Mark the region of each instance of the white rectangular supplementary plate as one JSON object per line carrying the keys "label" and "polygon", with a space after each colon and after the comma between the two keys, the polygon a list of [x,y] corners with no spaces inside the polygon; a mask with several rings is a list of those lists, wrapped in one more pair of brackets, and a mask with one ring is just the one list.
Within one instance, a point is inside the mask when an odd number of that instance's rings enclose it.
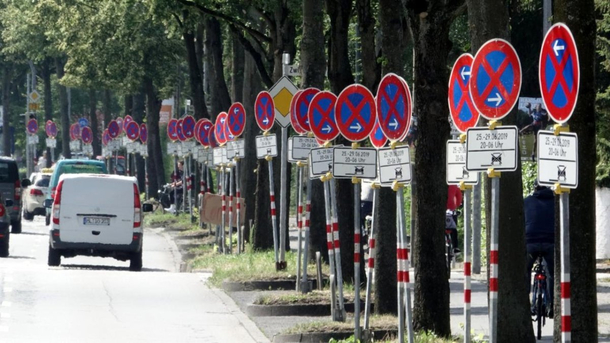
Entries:
{"label": "white rectangular supplementary plate", "polygon": [[468,185],[474,185],[478,184],[479,178],[478,179],[479,172],[469,172],[466,168],[466,143],[462,143],[458,140],[448,140],[446,147],[446,181],[448,185],[458,185],[462,182]]}
{"label": "white rectangular supplementary plate", "polygon": [[224,145],[223,147],[218,147],[213,149],[213,158],[214,164],[215,166],[219,166],[223,164],[227,164],[228,163],[227,154],[227,149]]}
{"label": "white rectangular supplementary plate", "polygon": [[377,150],[373,148],[363,148],[353,149],[350,147],[335,147],[333,153],[333,176],[337,178],[349,178],[356,177],[360,179],[375,179],[377,176]]}
{"label": "white rectangular supplementary plate", "polygon": [[206,149],[208,156],[207,154],[206,166],[209,168],[214,169],[216,165],[214,163],[214,150],[213,148],[209,148],[207,149]]}
{"label": "white rectangular supplementary plate", "polygon": [[333,148],[315,148],[310,151],[309,164],[308,162],[310,178],[314,179],[323,175],[327,173],[333,171]]}
{"label": "white rectangular supplementary plate", "polygon": [[276,157],[277,155],[277,137],[274,133],[269,135],[260,135],[256,137],[256,141],[257,157],[259,159],[263,159],[267,156]]}
{"label": "white rectangular supplementary plate", "polygon": [[179,147],[178,148],[178,143],[174,142],[167,142],[167,154],[172,155],[177,154]]}
{"label": "white rectangular supplementary plate", "polygon": [[479,127],[467,129],[467,136],[466,169],[469,171],[485,171],[492,168],[496,171],[515,171],[517,167],[518,158],[517,154],[518,130],[516,126],[499,126],[492,130],[484,127],[478,128]]}
{"label": "white rectangular supplementary plate", "polygon": [[295,163],[299,161],[306,161],[309,155],[310,150],[319,146],[315,138],[311,137],[301,136],[294,136],[289,138],[288,143],[289,154],[288,155],[288,162]]}
{"label": "white rectangular supplementary plate", "polygon": [[383,148],[379,149],[379,162],[380,182],[382,186],[391,186],[394,181],[402,183],[409,183],[412,178],[411,172],[410,155],[409,146],[401,146],[393,149],[391,148]]}
{"label": "white rectangular supplementary plate", "polygon": [[245,158],[245,141],[242,139],[236,139],[235,141],[229,142],[226,144],[228,145],[231,152],[231,154],[227,153],[228,156],[231,160],[235,158],[239,158],[241,159]]}
{"label": "white rectangular supplementary plate", "polygon": [[539,131],[537,139],[538,179],[539,184],[552,186],[558,183],[563,187],[573,189],[577,188],[578,182],[578,139],[577,134],[573,133],[563,132],[556,136],[552,131]]}

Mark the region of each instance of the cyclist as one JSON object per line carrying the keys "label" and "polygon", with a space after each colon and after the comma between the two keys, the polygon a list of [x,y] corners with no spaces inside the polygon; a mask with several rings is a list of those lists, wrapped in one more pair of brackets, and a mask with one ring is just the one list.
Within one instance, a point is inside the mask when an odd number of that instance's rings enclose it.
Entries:
{"label": "cyclist", "polygon": [[[449,214],[447,214],[446,223],[446,229],[451,229],[451,239],[453,243],[454,249],[454,253],[460,253],[459,245],[457,229],[457,218],[458,216],[456,211],[458,207],[462,206],[462,195],[461,191],[459,187],[455,185],[449,185],[448,190],[448,197],[446,206],[447,212],[451,211],[451,218],[449,218]],[[449,219],[453,219],[453,224],[448,223]]]}
{"label": "cyclist", "polygon": [[[174,213],[178,207],[179,203],[182,198],[183,190],[184,161],[177,161],[177,171],[171,174],[172,183],[170,184],[171,190],[169,194],[171,206],[165,210]],[[178,199],[174,199],[174,188],[176,191],[176,196]]]}
{"label": "cyclist", "polygon": [[553,294],[554,264],[554,253],[555,231],[554,225],[555,217],[554,193],[550,188],[536,184],[534,193],[524,199],[525,230],[527,253],[527,267],[526,271],[528,283],[528,290],[531,285],[531,271],[537,255],[541,254],[546,262],[546,268],[549,273],[548,286],[549,296],[551,300],[549,306],[549,317],[552,317]]}

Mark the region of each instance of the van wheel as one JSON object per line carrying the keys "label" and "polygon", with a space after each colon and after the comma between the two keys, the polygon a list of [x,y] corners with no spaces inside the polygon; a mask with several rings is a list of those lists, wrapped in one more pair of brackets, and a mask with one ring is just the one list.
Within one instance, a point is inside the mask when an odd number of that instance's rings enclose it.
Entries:
{"label": "van wheel", "polygon": [[34,216],[33,213],[29,212],[28,211],[24,209],[23,214],[23,219],[30,220],[32,220]]}
{"label": "van wheel", "polygon": [[48,226],[50,223],[50,215],[46,214],[48,215],[45,215],[45,226]]}
{"label": "van wheel", "polygon": [[142,260],[142,249],[138,252],[133,254],[130,260],[130,264],[129,269],[131,271],[141,271],[143,263]]}
{"label": "van wheel", "polygon": [[22,231],[21,220],[16,221],[12,222],[11,223],[11,233],[21,233]]}
{"label": "van wheel", "polygon": [[8,257],[9,255],[9,236],[7,236],[5,240],[1,243],[0,244],[0,257]]}
{"label": "van wheel", "polygon": [[48,257],[48,266],[59,266],[61,262],[61,255],[59,251],[49,246]]}

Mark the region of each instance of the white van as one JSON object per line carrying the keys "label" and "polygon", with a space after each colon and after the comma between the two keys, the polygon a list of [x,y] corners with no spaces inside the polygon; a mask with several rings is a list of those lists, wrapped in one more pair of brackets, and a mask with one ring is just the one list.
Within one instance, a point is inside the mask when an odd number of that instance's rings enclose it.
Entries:
{"label": "white van", "polygon": [[51,207],[50,239],[48,259],[48,266],[58,266],[61,262],[61,257],[73,257],[79,255],[110,257],[123,261],[130,260],[130,271],[140,271],[142,267],[142,246],[143,242],[142,211],[147,212],[152,210],[152,204],[141,204],[136,178],[104,174],[64,174],[60,178],[53,201],[49,199],[44,206]]}

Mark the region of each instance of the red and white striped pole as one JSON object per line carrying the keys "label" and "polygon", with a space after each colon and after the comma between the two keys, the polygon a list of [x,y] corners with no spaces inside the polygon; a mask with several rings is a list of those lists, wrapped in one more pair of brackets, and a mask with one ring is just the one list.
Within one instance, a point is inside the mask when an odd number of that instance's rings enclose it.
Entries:
{"label": "red and white striped pole", "polygon": [[224,165],[221,165],[221,182],[219,182],[219,189],[222,195],[221,202],[222,206],[222,210],[220,230],[220,241],[219,246],[220,252],[224,253],[225,239],[225,235],[226,213],[226,194],[225,169]]}
{"label": "red and white striped pole", "polygon": [[279,270],[279,250],[277,226],[276,213],[275,199],[274,188],[274,179],[272,157],[267,155],[265,158],[268,163],[269,184],[270,204],[270,208],[273,234],[274,248],[276,266],[276,270]]}
{"label": "red and white striped pole", "polygon": [[490,343],[494,343],[497,342],[497,326],[498,304],[498,249],[499,243],[498,239],[499,233],[499,183],[501,174],[493,169],[489,169],[488,172],[488,177],[491,178],[491,202],[492,208],[490,238],[490,263],[489,284],[490,308],[489,312],[490,328]]}
{"label": "red and white striped pole", "polygon": [[560,195],[560,230],[561,252],[561,339],[562,343],[566,343],[571,342],[571,290],[570,267],[570,252],[569,219],[569,189],[563,188],[558,184],[555,187],[555,193]]}
{"label": "red and white striped pole", "polygon": [[[337,282],[338,280],[336,276],[336,270],[335,251],[333,235],[333,226],[332,228],[333,221],[331,211],[332,213],[332,203],[329,178],[328,174],[321,177],[324,187],[325,207],[326,226],[327,248],[329,257],[330,273],[330,278],[331,282]],[[343,321],[343,312],[342,308],[339,308],[337,303],[333,301],[331,305],[331,315],[334,321]],[[333,293],[331,296],[331,300],[336,298]],[[335,289],[331,284],[331,292]]]}
{"label": "red and white striped pole", "polygon": [[335,180],[329,172],[330,185],[330,189],[332,210],[332,220],[333,236],[335,252],[336,273],[337,277],[337,283],[339,306],[342,314],[342,318],[345,318],[345,311],[343,295],[343,283],[341,263],[340,242],[339,230],[338,221],[338,216],[337,201],[336,192],[335,188],[336,184]]}
{"label": "red and white striped pole", "polygon": [[303,223],[304,237],[303,262],[304,266],[302,274],[301,283],[301,292],[306,293],[310,291],[307,274],[308,254],[308,250],[310,231],[310,223],[311,201],[312,182],[311,178],[308,178],[307,183],[307,195],[305,209],[305,213],[302,219]]}
{"label": "red and white striped pole", "polygon": [[241,195],[240,189],[239,166],[239,158],[235,157],[235,178],[236,200],[236,220],[235,220],[237,231],[238,236],[237,249],[237,254],[240,254],[243,250],[244,243],[243,234],[241,226],[241,205],[240,201]]}
{"label": "red and white striped pole", "polygon": [[300,162],[296,164],[297,170],[297,183],[296,187],[297,207],[296,220],[298,237],[297,246],[297,261],[296,280],[295,284],[296,288],[296,291],[300,291],[300,281],[302,262],[302,228],[303,208],[302,189],[302,185],[303,169]]}
{"label": "red and white striped pole", "polygon": [[371,298],[372,281],[375,263],[376,250],[375,245],[376,245],[375,218],[376,206],[377,198],[380,186],[378,183],[373,182],[371,185],[373,191],[372,212],[372,218],[371,225],[368,242],[369,252],[366,290],[365,307],[364,322],[363,326],[365,331],[369,329],[369,325]]}
{"label": "red and white striped pole", "polygon": [[471,211],[471,197],[472,187],[471,185],[467,185],[461,182],[460,187],[464,192],[464,343],[470,343],[471,341],[470,333],[471,329],[471,249],[470,245],[471,227],[470,215]]}
{"label": "red and white striped pole", "polygon": [[232,162],[228,164],[229,172],[229,182],[228,186],[229,190],[229,218],[228,227],[229,231],[228,252],[230,255],[232,252],[232,242],[233,220],[233,191],[234,187],[233,168]]}

